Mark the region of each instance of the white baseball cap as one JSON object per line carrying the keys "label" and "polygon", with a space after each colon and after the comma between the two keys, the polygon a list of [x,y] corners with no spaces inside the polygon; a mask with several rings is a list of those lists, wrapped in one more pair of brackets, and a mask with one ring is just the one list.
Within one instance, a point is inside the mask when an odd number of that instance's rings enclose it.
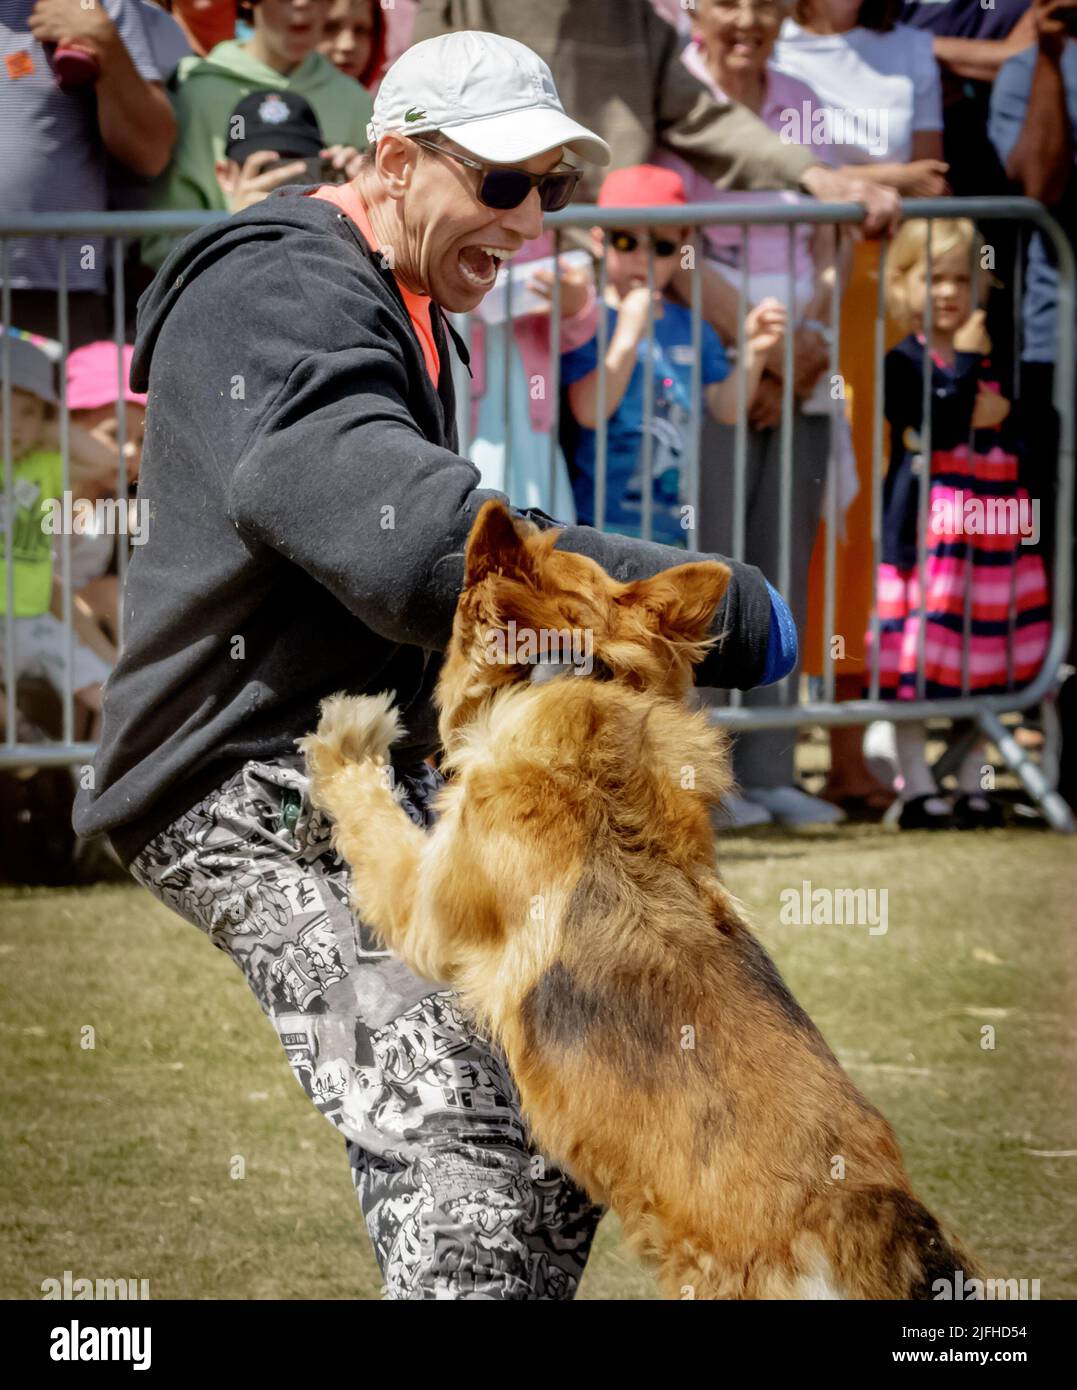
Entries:
{"label": "white baseball cap", "polygon": [[594,164],[607,165],[612,158],[608,143],[566,115],[547,64],[534,52],[514,39],[487,32],[459,31],[423,41],[406,50],[387,71],[376,96],[367,134],[371,145],[390,130],[410,135],[439,130],[481,160],[502,164],[518,164],[561,145]]}

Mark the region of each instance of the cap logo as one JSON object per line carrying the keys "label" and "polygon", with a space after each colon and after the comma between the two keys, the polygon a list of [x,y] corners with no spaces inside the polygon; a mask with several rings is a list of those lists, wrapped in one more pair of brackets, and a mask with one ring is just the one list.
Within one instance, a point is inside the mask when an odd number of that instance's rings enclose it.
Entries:
{"label": "cap logo", "polygon": [[287,104],[278,94],[272,94],[264,99],[258,109],[258,115],[261,120],[269,124],[278,124],[287,121],[291,114]]}
{"label": "cap logo", "polygon": [[418,108],[411,108],[404,114],[404,122],[411,123],[424,119],[426,115],[426,111]]}

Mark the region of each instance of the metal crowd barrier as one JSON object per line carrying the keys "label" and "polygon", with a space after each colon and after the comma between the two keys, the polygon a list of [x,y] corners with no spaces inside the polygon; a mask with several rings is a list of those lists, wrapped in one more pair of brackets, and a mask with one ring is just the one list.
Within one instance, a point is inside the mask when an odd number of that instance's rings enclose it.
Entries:
{"label": "metal crowd barrier", "polygon": [[[1069,240],[1040,203],[1024,198],[912,199],[905,204],[906,218],[963,218],[978,222],[1014,222],[1034,227],[1052,243],[1058,272],[1057,335],[1053,399],[1059,422],[1053,573],[1051,577],[1052,627],[1047,654],[1036,678],[1023,688],[984,696],[970,693],[968,599],[962,655],[962,696],[945,699],[924,699],[924,548],[929,487],[920,487],[919,591],[920,595],[918,699],[879,699],[879,620],[873,612],[872,666],[867,699],[835,701],[835,659],[830,641],[824,640],[823,699],[800,700],[787,679],[783,704],[749,708],[737,699],[712,713],[720,723],[739,730],[931,719],[972,720],[990,738],[1055,829],[1073,832],[1077,824],[1042,768],[1021,749],[999,716],[1036,705],[1055,690],[1068,647],[1070,626],[1074,463],[1074,382],[1075,264]],[[181,235],[223,215],[215,213],[90,214],[0,217],[0,321],[10,325],[9,241],[20,237],[110,237],[112,244],[114,330],[117,344],[122,344],[125,309],[122,268],[125,241],[153,230]],[[741,229],[737,356],[745,360],[744,321],[748,307],[748,228],[779,225],[787,227],[787,307],[794,304],[794,227],[800,223],[855,227],[864,217],[858,205],[802,203],[769,206],[725,201],[677,207],[675,222],[691,228],[695,266],[706,260],[701,229],[709,225],[736,225]],[[690,524],[685,528],[688,547],[698,546],[702,467],[733,468],[732,559],[743,559],[747,487],[747,405],[742,372],[732,459],[702,459],[702,276],[693,274],[691,299],[693,356],[686,487]],[[62,740],[47,745],[17,742],[14,700],[8,698],[0,766],[80,764],[92,760],[93,746],[73,741],[70,534],[62,537],[61,566],[68,645]],[[783,393],[780,433],[779,568],[771,580],[783,594],[789,590],[794,403],[792,333],[784,340]],[[883,426],[884,288],[887,245],[883,242],[873,329],[875,384],[872,460],[872,566],[877,573],[882,537]],[[589,228],[654,227],[671,223],[669,207],[625,210],[574,207],[545,217],[558,255]],[[596,522],[601,526],[607,510],[607,321],[599,312],[595,504]],[[558,470],[561,286],[555,278],[549,316],[551,427],[547,510],[551,510]],[[834,630],[837,517],[835,429],[832,415],[827,493],[823,631],[828,637]],[[652,533],[653,373],[645,377],[642,509],[642,535]],[[5,535],[12,535],[13,505],[8,344],[5,335],[0,363],[5,425],[3,436]],[[504,332],[503,414],[505,458],[512,456],[512,418],[509,398],[511,334]],[[840,375],[841,330],[840,293],[831,293],[830,378]],[[467,454],[470,438],[470,406],[465,375],[457,388],[460,451]],[[68,349],[67,287],[60,257],[59,332],[64,360]],[[59,406],[65,489],[69,486],[68,415],[65,389]],[[924,456],[931,457],[930,373],[924,372]],[[14,670],[13,627],[6,624],[2,671]],[[528,265],[509,265],[508,296],[528,275]],[[608,283],[605,257],[598,262],[597,287],[600,304]],[[647,360],[652,360],[655,341],[653,307],[647,329]],[[1015,323],[1021,324],[1020,276],[1014,283]],[[7,612],[12,612],[12,568],[7,565]],[[126,478],[121,464],[116,496],[126,500]],[[654,246],[648,256],[648,285],[654,288]],[[930,330],[930,235],[928,242],[928,334]],[[119,439],[122,454],[125,413],[121,405]],[[121,545],[119,562],[121,583],[127,558]],[[840,280],[836,247],[833,276]]]}

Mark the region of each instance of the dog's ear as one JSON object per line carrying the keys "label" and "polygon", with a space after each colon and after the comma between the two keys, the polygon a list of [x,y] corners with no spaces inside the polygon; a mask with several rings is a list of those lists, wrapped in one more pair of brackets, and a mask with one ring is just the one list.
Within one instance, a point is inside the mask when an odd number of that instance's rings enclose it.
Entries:
{"label": "dog's ear", "polygon": [[688,563],[663,571],[648,579],[635,581],[627,585],[616,601],[622,605],[643,608],[650,617],[651,623],[662,636],[678,642],[698,643],[710,638],[714,615],[732,577],[728,566],[709,561]]}
{"label": "dog's ear", "polygon": [[534,561],[526,545],[525,534],[517,525],[507,508],[499,501],[491,499],[483,505],[469,535],[465,557],[465,588],[469,588],[485,579],[489,574],[500,572],[506,576],[533,579],[535,575]]}

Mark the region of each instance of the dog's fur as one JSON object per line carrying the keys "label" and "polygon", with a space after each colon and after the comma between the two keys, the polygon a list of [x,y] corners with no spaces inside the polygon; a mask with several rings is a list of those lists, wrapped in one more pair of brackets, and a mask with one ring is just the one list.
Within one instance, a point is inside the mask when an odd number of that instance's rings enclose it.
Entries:
{"label": "dog's fur", "polygon": [[[485,504],[467,548],[465,582],[436,698],[449,781],[438,798],[439,822],[429,834],[412,823],[394,799],[385,763],[400,729],[390,695],[326,699],[318,732],[300,743],[310,766],[313,799],[335,819],[335,842],[352,869],[354,908],[416,973],[456,987],[478,1026],[504,1048],[537,1145],[620,1217],[634,1249],[656,1264],[666,1296],[706,1298],[928,1298],[933,1280],[977,1271],[912,1192],[894,1135],[884,1118],[861,1096],[745,924],[740,906],[717,877],[710,810],[730,784],[725,736],[684,702],[730,573],[718,563],[688,563],[644,581],[621,585],[586,557],[555,550],[557,534],[514,521],[499,503]],[[522,630],[578,628],[591,631],[601,678],[567,674],[535,684],[528,665],[489,661],[488,633],[507,630],[510,619]]]}

